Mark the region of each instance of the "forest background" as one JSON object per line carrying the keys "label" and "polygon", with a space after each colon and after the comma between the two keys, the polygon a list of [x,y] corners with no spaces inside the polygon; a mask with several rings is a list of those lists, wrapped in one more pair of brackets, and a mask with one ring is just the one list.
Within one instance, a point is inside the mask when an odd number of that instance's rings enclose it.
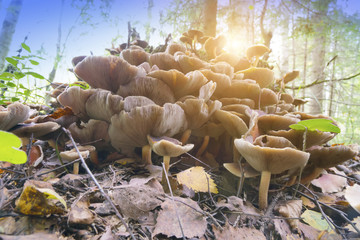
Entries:
{"label": "forest background", "polygon": [[[44,93],[50,82],[72,83],[77,79],[68,69],[72,67],[71,58],[81,55],[107,55],[105,48],[116,47],[128,39],[128,22],[140,34],[140,38],[145,40],[155,47],[164,43],[167,36],[171,34],[174,41],[178,41],[181,33],[191,29],[201,30],[211,36],[222,34],[228,38],[226,50],[244,56],[245,49],[253,44],[265,44],[272,50],[267,59],[279,79],[286,73],[295,70],[300,70],[300,76],[285,90],[298,98],[308,101],[303,110],[310,113],[329,115],[337,120],[343,133],[335,138],[335,142],[360,143],[360,1],[354,0],[200,0],[174,0],[170,1],[152,0],[121,1],[109,0],[54,0],[50,1],[34,0],[0,0],[0,23],[2,23],[0,35],[0,74],[8,70],[9,62],[5,57],[18,57],[23,69],[29,70],[33,73],[17,79],[15,91],[8,91],[2,94],[14,95],[27,102],[45,103]],[[26,96],[17,94],[20,82],[25,89],[30,90]],[[31,54],[27,50],[28,45],[31,49]]]}

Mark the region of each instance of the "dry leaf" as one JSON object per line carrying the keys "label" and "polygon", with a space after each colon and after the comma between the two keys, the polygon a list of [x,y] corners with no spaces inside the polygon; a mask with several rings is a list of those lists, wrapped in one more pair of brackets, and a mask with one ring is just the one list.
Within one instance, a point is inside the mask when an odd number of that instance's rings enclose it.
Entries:
{"label": "dry leaf", "polygon": [[131,179],[132,184],[121,186],[121,188],[117,188],[113,191],[112,196],[114,203],[118,205],[121,211],[125,216],[137,220],[142,216],[148,214],[148,212],[152,210],[158,206],[163,202],[159,199],[163,199],[164,192],[160,191],[158,187],[152,187],[147,184],[139,184],[142,182],[151,182],[148,178],[147,180],[141,179]]}
{"label": "dry leaf", "polygon": [[301,199],[303,203],[303,205],[307,207],[308,208],[315,208],[316,206],[316,205],[313,201],[306,197],[302,196],[301,195]]}
{"label": "dry leaf", "polygon": [[203,167],[197,166],[198,167],[193,167],[181,172],[177,174],[177,179],[179,183],[187,186],[188,187],[192,189],[196,192],[207,192],[209,191],[216,194],[218,191],[216,185],[213,180],[214,179],[211,179],[210,175],[206,173]]}
{"label": "dry leaf", "polygon": [[321,231],[329,231],[332,229],[328,223],[323,217],[321,213],[315,211],[309,210],[305,210],[303,214],[300,216],[302,217],[304,222],[305,222],[311,226]]}
{"label": "dry leaf", "polygon": [[293,219],[295,218],[299,218],[301,214],[302,206],[302,200],[290,200],[285,203],[278,206],[276,209],[282,216],[288,218],[293,218],[291,219],[286,219],[293,230],[298,228],[299,219]]}
{"label": "dry leaf", "polygon": [[249,228],[245,227],[239,228],[235,228],[228,223],[226,223],[222,232],[220,229],[214,228],[213,227],[214,234],[216,239],[237,240],[264,240],[266,239],[263,233],[260,231],[254,228]]}
{"label": "dry leaf", "polygon": [[78,201],[71,207],[71,209],[69,215],[68,220],[70,224],[80,224],[89,225],[93,223],[95,218],[95,216],[93,212],[89,210],[90,203],[86,200],[88,199],[82,199]]}
{"label": "dry leaf", "polygon": [[[288,222],[283,219],[273,219],[275,230],[280,237],[279,239],[289,239],[293,240],[302,239],[298,234],[292,232],[292,231],[288,223]],[[315,239],[317,238],[312,238]]]}
{"label": "dry leaf", "polygon": [[356,184],[352,186],[348,186],[345,191],[345,198],[354,209],[359,213],[360,213],[360,185]]}
{"label": "dry leaf", "polygon": [[44,182],[32,180],[28,180],[24,185],[24,188],[22,194],[16,202],[16,207],[18,211],[26,215],[37,215],[44,216],[50,214],[60,214],[64,213],[64,209],[60,208],[61,207],[56,206],[56,202],[59,201],[64,205],[66,210],[66,204],[63,198],[54,191],[51,184]]}
{"label": "dry leaf", "polygon": [[322,192],[325,193],[332,193],[341,191],[347,184],[347,182],[346,178],[339,176],[331,174],[323,174],[322,176],[317,179],[311,181],[312,184],[317,187],[321,188]]}
{"label": "dry leaf", "polygon": [[160,211],[156,220],[157,222],[153,233],[154,235],[161,234],[165,235],[169,237],[174,236],[177,238],[182,238],[182,235],[177,216],[178,213],[183,231],[186,238],[190,238],[199,237],[203,236],[206,230],[207,226],[207,222],[205,217],[197,211],[203,212],[202,211],[196,202],[188,198],[174,197],[174,202],[170,199],[166,199],[161,205],[162,210]]}

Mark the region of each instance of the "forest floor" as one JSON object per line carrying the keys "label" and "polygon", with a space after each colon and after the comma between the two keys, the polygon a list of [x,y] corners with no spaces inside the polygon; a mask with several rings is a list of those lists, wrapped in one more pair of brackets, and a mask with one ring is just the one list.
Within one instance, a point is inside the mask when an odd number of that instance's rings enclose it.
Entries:
{"label": "forest floor", "polygon": [[[38,161],[35,168],[32,162],[24,165],[15,165],[1,164],[0,197],[0,239],[99,239],[103,240],[118,239],[302,239],[359,239],[360,215],[352,206],[359,208],[360,201],[359,180],[360,161],[358,156],[328,171],[308,186],[299,185],[297,192],[295,185],[289,187],[272,183],[269,192],[269,206],[262,212],[258,207],[258,193],[259,177],[245,180],[242,190],[237,198],[238,179],[222,168],[207,171],[215,181],[219,193],[205,192],[196,192],[184,185],[177,184],[173,177],[169,178],[172,190],[170,194],[161,182],[162,173],[161,159],[154,159],[154,165],[145,166],[132,159],[117,154],[105,155],[98,154],[100,164],[92,164],[88,158],[89,172],[80,163],[80,173],[73,174],[74,163],[79,163],[80,159],[64,165],[59,162],[56,151],[44,141],[39,141],[34,145],[42,147],[42,153],[34,154],[31,161]],[[172,162],[171,171],[173,176],[184,168],[189,168],[184,163],[191,155],[185,155]]]}

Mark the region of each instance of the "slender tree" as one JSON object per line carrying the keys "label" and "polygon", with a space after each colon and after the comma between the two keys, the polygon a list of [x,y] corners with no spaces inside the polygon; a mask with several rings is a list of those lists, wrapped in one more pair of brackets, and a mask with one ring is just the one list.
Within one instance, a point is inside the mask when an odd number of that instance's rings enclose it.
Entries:
{"label": "slender tree", "polygon": [[5,58],[8,54],[13,35],[14,34],[17,23],[19,17],[23,2],[23,0],[12,0],[10,3],[6,13],[5,19],[4,19],[2,27],[0,31],[0,71],[2,71],[5,65]]}
{"label": "slender tree", "polygon": [[212,36],[216,36],[217,15],[217,0],[204,0],[204,6],[203,21],[204,31],[205,35]]}

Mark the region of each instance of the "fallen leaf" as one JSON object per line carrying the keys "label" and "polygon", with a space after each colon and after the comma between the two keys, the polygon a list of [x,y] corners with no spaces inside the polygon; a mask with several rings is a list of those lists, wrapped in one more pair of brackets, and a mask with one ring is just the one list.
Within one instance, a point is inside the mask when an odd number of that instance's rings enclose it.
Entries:
{"label": "fallen leaf", "polygon": [[54,240],[58,240],[59,238],[59,236],[55,234],[45,233],[43,233],[39,232],[41,233],[36,233],[28,235],[16,236],[0,235],[0,239],[5,240],[36,240],[41,239]]}
{"label": "fallen leaf", "polygon": [[[360,227],[360,216],[359,216],[355,218],[351,221],[353,225],[354,223],[355,227],[359,229]],[[349,223],[350,224],[348,224],[344,227],[348,229],[351,231],[356,231],[353,226]]]}
{"label": "fallen leaf", "polygon": [[24,188],[19,198],[16,202],[16,207],[18,211],[26,215],[38,215],[43,216],[51,214],[60,214],[64,213],[64,210],[56,205],[56,202],[60,201],[64,206],[66,210],[66,204],[63,198],[55,192],[51,185],[51,184],[44,182],[32,180],[28,180],[24,185]]}
{"label": "fallen leaf", "polygon": [[282,216],[287,218],[289,219],[286,219],[293,230],[298,228],[298,226],[299,220],[294,218],[299,218],[301,214],[302,206],[302,200],[290,200],[285,203],[279,205],[276,209],[280,214]]}
{"label": "fallen leaf", "polygon": [[317,187],[321,188],[322,192],[325,193],[333,193],[341,191],[347,184],[347,182],[346,178],[339,176],[331,174],[323,174],[322,176],[317,179],[311,181],[312,184]]}
{"label": "fallen leaf", "polygon": [[174,236],[177,238],[182,238],[182,234],[177,216],[178,215],[180,220],[183,231],[186,238],[190,238],[199,237],[203,236],[206,230],[207,226],[207,222],[205,217],[197,211],[202,211],[196,202],[188,198],[174,197],[174,203],[171,199],[167,198],[161,205],[162,211],[161,209],[156,220],[157,222],[155,228],[153,232],[154,236],[158,234],[162,234],[169,237]]}
{"label": "fallen leaf", "polygon": [[34,166],[35,167],[39,165],[42,161],[44,156],[42,149],[42,147],[38,145],[33,145],[31,148],[29,156],[29,164]]}
{"label": "fallen leaf", "polygon": [[[275,232],[281,237],[278,239],[289,239],[293,240],[302,239],[298,234],[292,232],[290,226],[286,220],[282,219],[273,219],[275,230]],[[314,239],[316,239],[315,237]]]}
{"label": "fallen leaf", "polygon": [[89,225],[93,223],[95,218],[95,216],[93,212],[89,210],[89,205],[90,205],[87,199],[81,199],[71,206],[71,211],[70,209],[68,220],[70,224],[78,224]]}
{"label": "fallen leaf", "polygon": [[332,229],[328,223],[323,217],[321,213],[315,211],[309,210],[305,210],[303,214],[300,216],[302,217],[304,222],[305,222],[311,226],[321,231],[331,231],[331,229]]}
{"label": "fallen leaf", "polygon": [[218,191],[216,185],[213,180],[214,179],[211,179],[210,175],[206,173],[203,167],[197,166],[198,167],[193,167],[181,172],[177,174],[177,179],[179,183],[185,185],[189,188],[193,189],[196,192],[207,192],[209,191],[216,194]]}
{"label": "fallen leaf", "polygon": [[227,198],[227,202],[220,202],[215,205],[219,208],[220,207],[225,207],[229,209],[230,211],[234,211],[239,212],[250,215],[260,216],[260,211],[256,208],[250,203],[243,200],[242,199],[235,196],[231,196]]}
{"label": "fallen leaf", "polygon": [[11,162],[9,163],[16,164],[22,164],[26,162],[27,161],[27,157],[25,152],[21,150],[18,149],[22,144],[21,140],[15,135],[11,133],[4,131],[0,131],[0,161]]}
{"label": "fallen leaf", "polygon": [[354,209],[359,213],[360,213],[360,185],[356,184],[352,185],[354,186],[348,186],[345,191],[345,198]]}
{"label": "fallen leaf", "polygon": [[164,195],[164,191],[160,191],[158,187],[151,187],[156,185],[152,183],[151,185],[145,184],[140,184],[146,182],[151,182],[149,179],[131,179],[132,184],[124,185],[119,188],[114,189],[112,196],[114,203],[118,205],[121,211],[125,216],[137,220],[142,216],[148,214],[148,212],[159,206],[163,202],[159,199],[162,199]]}
{"label": "fallen leaf", "polygon": [[308,208],[315,208],[316,206],[316,205],[313,201],[306,197],[302,196],[301,195],[301,199],[303,203],[303,205],[307,207]]}
{"label": "fallen leaf", "polygon": [[226,223],[222,231],[220,229],[214,228],[213,229],[214,234],[216,239],[237,240],[250,240],[248,239],[255,240],[264,240],[266,239],[263,233],[260,231],[254,228],[250,228],[246,227],[236,228],[232,226],[228,223]]}

